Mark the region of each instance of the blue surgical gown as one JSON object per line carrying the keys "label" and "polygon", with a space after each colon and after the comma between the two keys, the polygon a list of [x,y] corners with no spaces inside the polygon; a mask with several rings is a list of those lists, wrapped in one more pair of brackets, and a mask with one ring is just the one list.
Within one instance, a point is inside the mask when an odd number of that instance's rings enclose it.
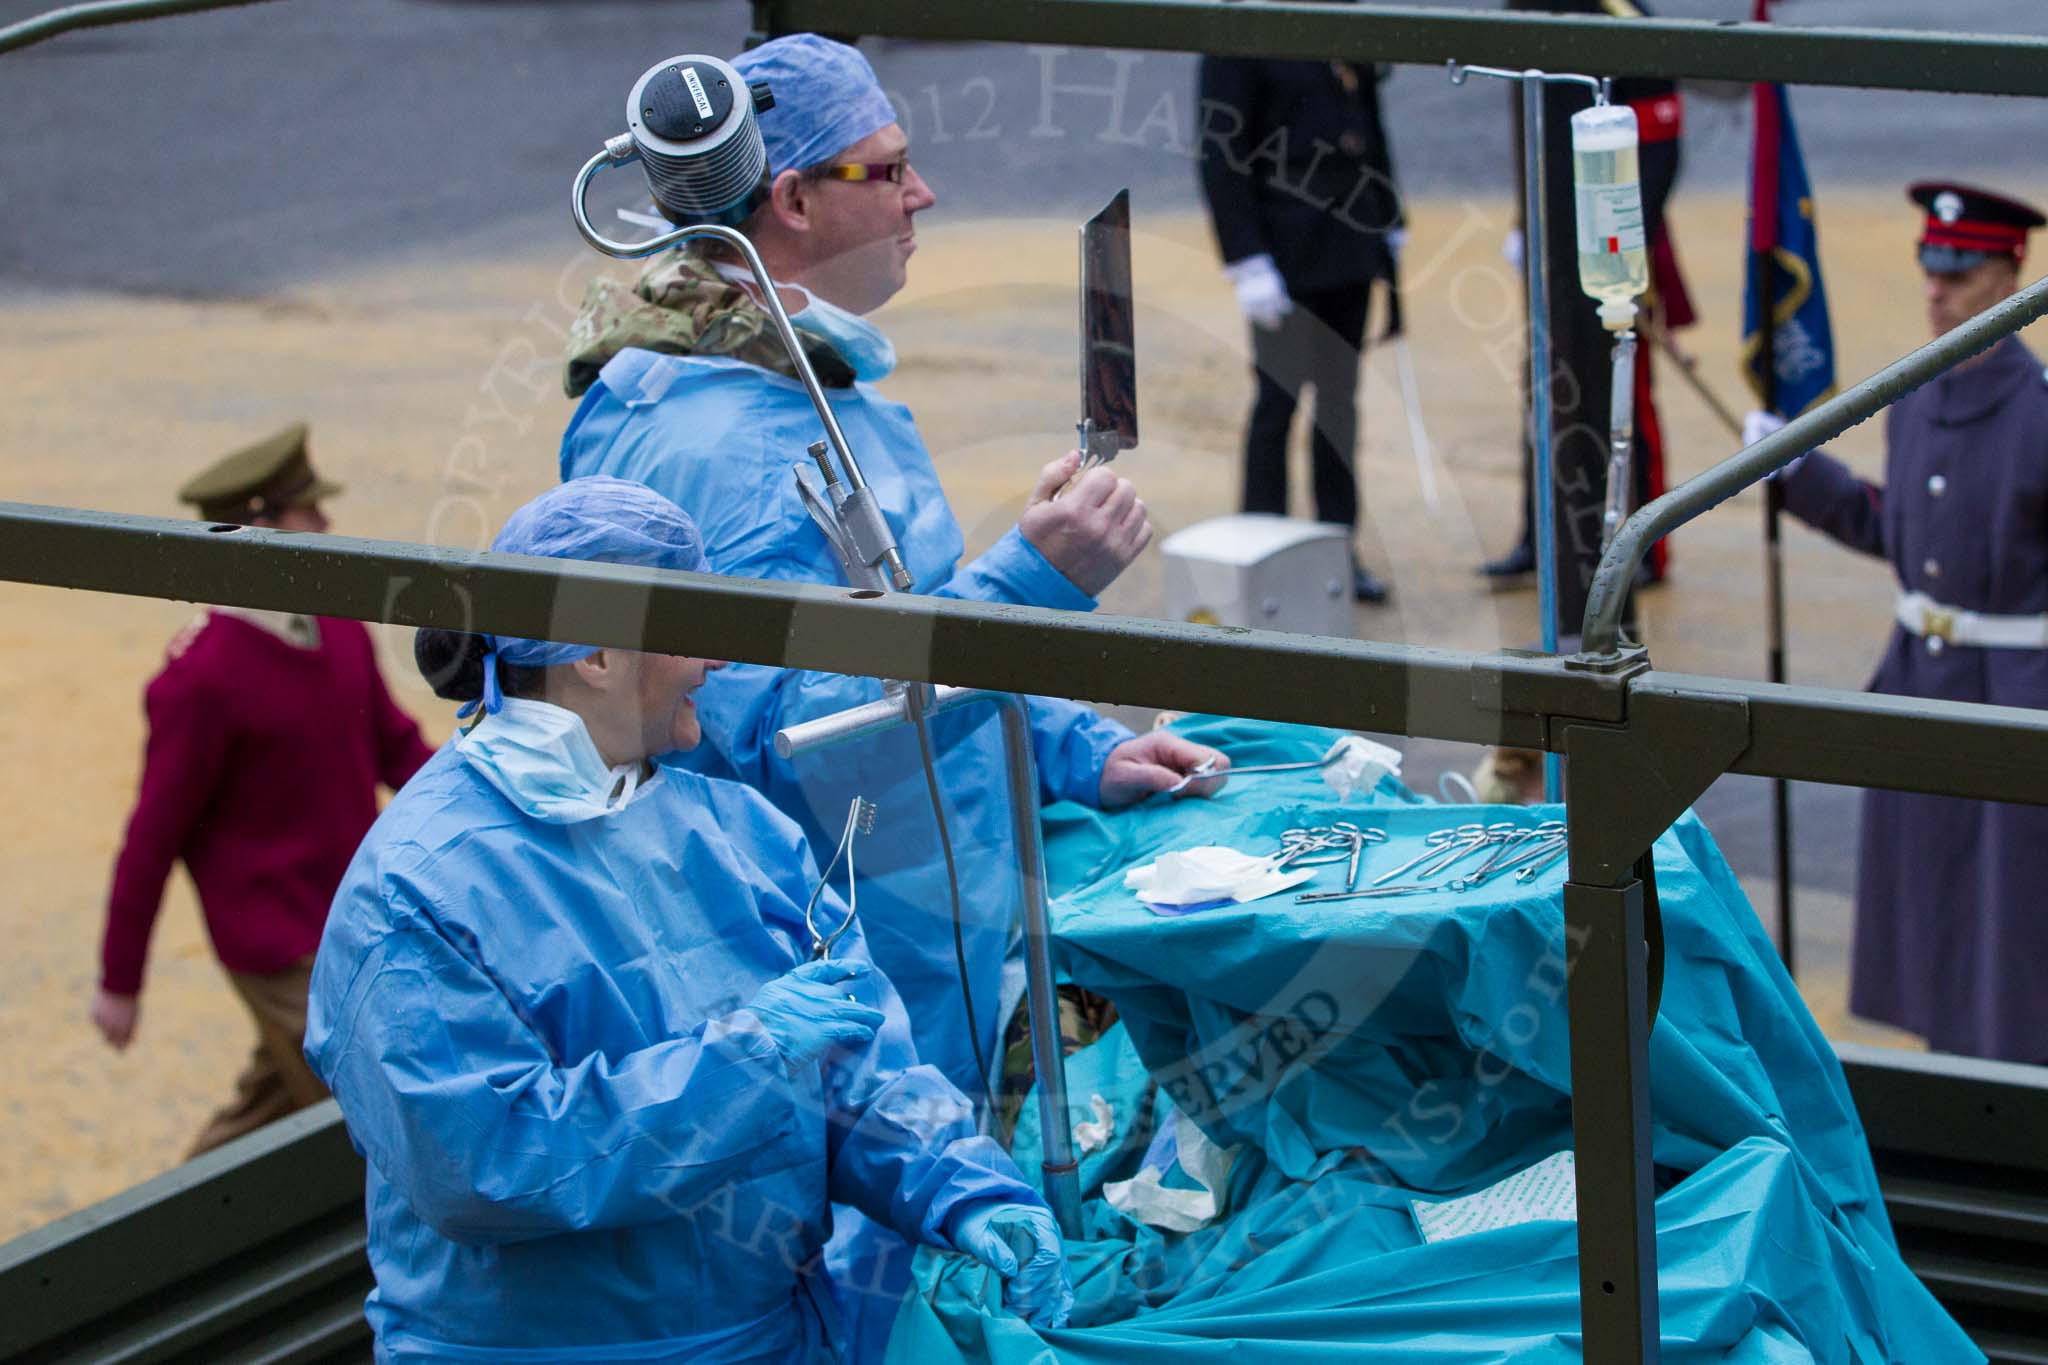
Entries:
{"label": "blue surgical gown", "polygon": [[[972,1097],[981,1095],[974,1041],[993,1070],[1002,1029],[1021,992],[1021,974],[1012,969],[1020,907],[999,721],[992,709],[976,708],[930,722],[959,876],[964,952],[975,1015],[969,1028],[956,956],[945,865],[915,736],[904,728],[790,762],[776,757],[771,742],[777,729],[879,698],[878,681],[826,673],[737,665],[714,675],[696,695],[708,741],[688,759],[694,768],[711,761],[759,790],[800,823],[818,849],[836,842],[854,794],[879,805],[875,832],[858,846],[861,914],[873,955],[908,1004],[918,1053]],[[842,584],[844,571],[798,500],[791,469],[824,431],[801,384],[732,359],[684,357],[626,348],[607,363],[567,427],[560,452],[563,479],[602,473],[643,482],[683,507],[699,525],[712,569],[734,577]],[[828,391],[833,410],[885,515],[920,594],[1089,611],[1096,603],[1073,585],[1012,527],[990,550],[963,566],[963,537],[908,409],[865,384]],[[1104,760],[1131,731],[1069,701],[1032,699],[1032,731],[1042,799],[1097,804]]]}
{"label": "blue surgical gown", "polygon": [[[887,1016],[873,1044],[852,1061],[791,1069],[747,1004],[761,985],[809,956],[801,909],[818,874],[799,830],[752,790],[668,768],[613,814],[572,824],[543,823],[520,812],[450,744],[423,767],[372,828],[339,890],[313,973],[305,1051],[336,1097],[367,1164],[368,1249],[377,1284],[366,1305],[382,1361],[617,1360],[698,1364],[834,1360],[839,1350],[836,1311],[818,1268],[832,1201],[853,1205],[910,1240],[942,1243],[946,1214],[968,1200],[1036,1198],[998,1147],[975,1132],[965,1098],[914,1055],[901,1003],[879,973],[854,986]],[[834,955],[866,957],[856,926]],[[835,924],[844,906],[828,895],[823,910]]]}

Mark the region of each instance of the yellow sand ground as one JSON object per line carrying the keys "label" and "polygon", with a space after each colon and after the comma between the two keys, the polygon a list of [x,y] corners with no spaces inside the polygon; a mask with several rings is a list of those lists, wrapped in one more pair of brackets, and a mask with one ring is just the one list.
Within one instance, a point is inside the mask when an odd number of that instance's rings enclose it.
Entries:
{"label": "yellow sand ground", "polygon": [[[216,454],[297,417],[312,421],[319,465],[349,488],[330,508],[340,532],[461,547],[481,546],[508,511],[555,479],[555,446],[570,409],[558,386],[559,336],[598,260],[565,238],[560,248],[527,259],[421,264],[311,282],[259,303],[204,303],[79,296],[0,309],[0,367],[9,377],[0,498],[121,511],[176,514],[170,490]],[[107,872],[124,823],[141,752],[140,688],[191,605],[0,584],[0,936],[0,1031],[10,1058],[0,1077],[0,1238],[104,1197],[173,1164],[239,1067],[249,1031],[209,955],[188,883],[177,875],[156,937],[138,1041],[125,1056],[108,1052],[87,1024]],[[1534,640],[1533,593],[1488,594],[1471,568],[1514,534],[1519,292],[1497,252],[1508,209],[1496,201],[1415,203],[1407,269],[1409,334],[1445,495],[1438,515],[1423,507],[1389,353],[1369,357],[1362,452],[1370,561],[1396,585],[1394,606],[1358,612],[1361,636],[1479,649]],[[1061,221],[933,221],[908,289],[882,316],[902,355],[888,390],[914,406],[974,549],[1009,526],[1037,467],[1069,445],[1074,414],[1073,225]],[[1234,506],[1238,434],[1249,392],[1242,331],[1200,219],[1146,220],[1136,244],[1144,444],[1121,463],[1145,495],[1162,534]],[[1748,496],[1720,509],[1679,537],[1671,582],[1645,603],[1646,629],[1661,667],[1758,677],[1762,664],[1757,500]],[[1843,380],[1866,375],[1924,339],[1906,211],[1889,195],[1832,195],[1822,227]],[[1888,626],[1889,574],[1796,529],[1788,538],[1794,680],[1858,687]],[[1710,383],[1738,408],[1747,405],[1734,378],[1741,208],[1735,196],[1682,196],[1676,226],[1705,322],[1683,338]],[[1735,444],[1666,367],[1659,392],[1680,477],[1731,453]],[[388,676],[437,740],[453,722],[410,673],[409,632],[382,633]],[[1156,551],[1109,593],[1108,610],[1152,615],[1161,609]],[[1807,986],[1817,1011],[1835,1032],[1876,1036],[1843,1017],[1840,975],[1827,971]],[[1880,432],[1870,424],[1839,447],[1865,470],[1881,468]]]}

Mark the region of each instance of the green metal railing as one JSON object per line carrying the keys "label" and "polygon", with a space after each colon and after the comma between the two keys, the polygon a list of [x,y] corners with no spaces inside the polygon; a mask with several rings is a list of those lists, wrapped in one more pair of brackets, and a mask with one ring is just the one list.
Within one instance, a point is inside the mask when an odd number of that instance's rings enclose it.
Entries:
{"label": "green metal railing", "polygon": [[2038,281],[1824,403],[1804,413],[1780,429],[1642,507],[1625,522],[1606,551],[1590,586],[1583,626],[1582,650],[1592,656],[1612,654],[1619,646],[1621,618],[1637,566],[1654,542],[1868,418],[1944,371],[1984,351],[2048,313],[2048,278]]}
{"label": "green metal railing", "polygon": [[74,1365],[78,1362],[316,1362],[369,1359],[362,1300],[370,1285],[363,1214],[363,1169],[331,1100],[279,1120],[91,1207],[0,1246],[0,1359],[11,1365]]}
{"label": "green metal railing", "polygon": [[1661,19],[1623,22],[1599,16],[1460,11],[1374,4],[1266,3],[1261,0],[1011,0],[982,4],[934,0],[754,0],[756,31],[766,35],[807,30],[919,39],[1053,44],[1243,56],[1352,60],[1439,66],[1452,59],[1472,64],[1623,75],[2037,96],[2048,95],[2048,38],[1965,35],[1859,28],[1810,29]]}
{"label": "green metal railing", "polygon": [[0,28],[0,53],[5,53],[78,30],[267,2],[263,0],[100,0],[96,3],[79,4],[56,10]]}
{"label": "green metal railing", "polygon": [[[1563,907],[1573,954],[1568,998],[1580,1207],[1581,1307],[1585,1358],[1599,1364],[1656,1360],[1658,1324],[1647,1071],[1654,906],[1634,870],[1654,839],[1724,771],[2048,804],[2048,717],[2032,711],[1663,674],[1610,630],[1614,587],[1648,539],[1753,482],[1805,444],[1832,435],[2043,311],[2037,286],[1639,512],[1602,566],[1585,654],[1571,659],[1459,652],[894,595],[870,600],[829,588],[666,573],[0,503],[0,580],[725,657],[764,664],[1126,702],[1541,749],[1569,758],[1570,870]],[[755,21],[763,34],[805,28],[931,39],[969,39],[1436,64],[1447,60],[1647,75],[2048,96],[2048,41],[1863,30],[1811,30],[1402,8],[1168,0],[1010,0],[991,6],[932,0],[758,0]],[[0,52],[80,25],[254,0],[80,6],[61,29],[37,20],[0,31]]]}
{"label": "green metal railing", "polygon": [[1653,840],[1724,771],[2022,801],[2048,800],[2048,714],[1658,673],[1638,649],[1604,661],[1464,652],[899,595],[864,599],[845,589],[744,580],[0,503],[0,580],[732,658],[755,663],[1099,699],[1554,750],[1569,758],[1570,875],[1563,898],[1574,955],[1569,991],[1575,1140],[1580,1153],[1580,1241],[1588,1360],[1655,1360],[1655,1288],[1647,1080],[1649,907],[1632,868]]}

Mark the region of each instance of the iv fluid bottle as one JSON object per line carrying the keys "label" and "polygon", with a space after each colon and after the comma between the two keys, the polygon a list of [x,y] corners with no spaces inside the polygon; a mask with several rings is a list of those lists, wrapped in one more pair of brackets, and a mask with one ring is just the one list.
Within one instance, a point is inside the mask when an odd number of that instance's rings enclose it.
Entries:
{"label": "iv fluid bottle", "polygon": [[1608,105],[1584,110],[1571,117],[1579,272],[1583,291],[1599,303],[1603,324],[1616,331],[1632,326],[1636,298],[1648,288],[1648,260],[1639,178],[1637,117],[1629,107]]}

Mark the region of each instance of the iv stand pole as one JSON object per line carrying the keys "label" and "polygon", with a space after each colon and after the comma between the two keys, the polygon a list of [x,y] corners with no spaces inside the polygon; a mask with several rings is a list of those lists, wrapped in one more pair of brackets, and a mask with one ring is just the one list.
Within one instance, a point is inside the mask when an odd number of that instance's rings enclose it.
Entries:
{"label": "iv stand pole", "polygon": [[[1640,1049],[1649,1030],[1640,1005],[1601,994],[1599,982],[1573,972],[1569,979],[1574,1151],[1593,1149],[1612,1157],[1622,1156],[1604,1138],[1624,1124],[1634,1133],[1625,1151],[1634,1166],[1590,1163],[1579,1172],[1580,1210],[1579,1305],[1582,1347],[1588,1365],[1655,1365],[1659,1352],[1656,1262],[1649,1179],[1647,1079]],[[1547,237],[1544,213],[1544,85],[1555,81],[1587,85],[1601,104],[1608,98],[1604,83],[1589,77],[1467,67],[1453,61],[1448,74],[1455,85],[1472,73],[1521,82],[1524,131],[1525,255],[1530,327],[1530,431],[1536,506],[1535,528],[1544,650],[1554,653],[1557,647],[1555,548]],[[1625,888],[1580,885],[1568,877],[1563,904],[1565,924],[1587,930],[1619,905],[1641,905],[1642,883],[1632,878]],[[1620,968],[1619,983],[1644,968],[1626,944],[1612,941],[1609,927],[1605,963]],[[1546,754],[1545,797],[1556,802],[1561,792],[1561,773],[1556,754]],[[1618,1076],[1591,1079],[1595,1061],[1611,1064],[1614,1051],[1622,1054]],[[1625,1030],[1617,1038],[1609,1030],[1620,1019]]]}
{"label": "iv stand pole", "polygon": [[[1605,102],[1604,83],[1588,76],[1556,75],[1533,69],[1518,71],[1466,65],[1454,60],[1446,65],[1453,85],[1463,85],[1470,74],[1520,82],[1523,118],[1524,266],[1529,324],[1528,433],[1532,463],[1534,535],[1542,651],[1553,655],[1558,652],[1555,499],[1552,440],[1551,353],[1548,310],[1550,290],[1547,223],[1544,209],[1547,186],[1544,87],[1547,83],[1583,84],[1593,89],[1598,100]],[[1562,801],[1561,756],[1546,752],[1544,760],[1544,792],[1546,803]]]}

